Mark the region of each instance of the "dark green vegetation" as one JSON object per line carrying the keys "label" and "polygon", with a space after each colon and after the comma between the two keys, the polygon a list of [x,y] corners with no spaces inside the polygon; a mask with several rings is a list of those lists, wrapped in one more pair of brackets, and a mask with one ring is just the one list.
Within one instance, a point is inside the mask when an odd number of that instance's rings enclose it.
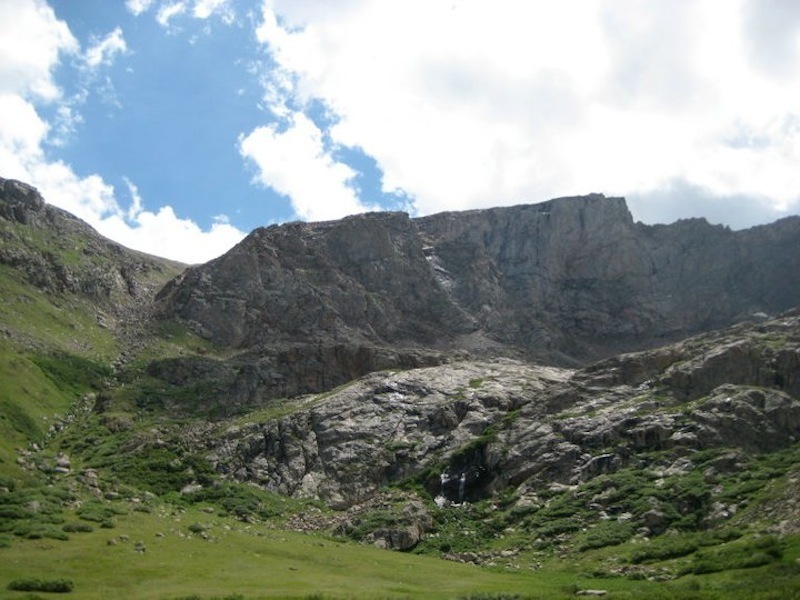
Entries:
{"label": "dark green vegetation", "polygon": [[[573,597],[585,590],[606,590],[606,598],[800,599],[800,543],[796,500],[800,495],[800,444],[762,453],[723,446],[697,452],[666,449],[630,453],[628,462],[572,485],[508,486],[471,503],[438,507],[428,487],[449,464],[460,467],[486,453],[520,417],[520,409],[511,409],[448,457],[382,492],[390,500],[363,508],[355,519],[312,501],[294,499],[236,481],[213,468],[203,450],[203,439],[252,422],[264,423],[328,401],[330,394],[287,399],[267,398],[252,412],[241,406],[227,413],[212,401],[232,384],[231,371],[220,364],[229,357],[176,322],[141,319],[142,297],[129,292],[139,284],[155,290],[177,271],[174,265],[159,269],[137,256],[124,276],[106,277],[113,253],[75,224],[59,232],[0,219],[0,598],[42,598],[61,592],[75,598],[189,599],[324,598],[460,598],[478,600]],[[362,543],[379,530],[406,527],[402,511],[409,502],[420,503],[432,521],[421,540],[409,552],[390,552]],[[476,377],[453,394],[454,403],[493,384],[490,377]],[[788,339],[766,335],[759,341],[778,357]],[[640,406],[667,402],[657,389],[642,392]],[[198,370],[220,376],[196,378]],[[401,441],[391,452],[409,450]]]}
{"label": "dark green vegetation", "polygon": [[44,580],[36,579],[15,579],[8,584],[7,589],[14,591],[35,591],[55,593],[67,593],[72,591],[74,587],[74,583],[70,580],[66,579]]}

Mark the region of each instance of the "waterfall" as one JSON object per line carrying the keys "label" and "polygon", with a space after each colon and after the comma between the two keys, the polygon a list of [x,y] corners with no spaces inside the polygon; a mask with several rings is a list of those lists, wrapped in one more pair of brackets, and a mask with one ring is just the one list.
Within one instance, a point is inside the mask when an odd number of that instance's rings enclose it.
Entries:
{"label": "waterfall", "polygon": [[465,487],[466,479],[466,474],[462,472],[459,481],[459,493],[458,504],[462,504],[464,500]]}
{"label": "waterfall", "polygon": [[440,476],[440,489],[439,494],[435,497],[434,501],[441,509],[449,504],[449,501],[446,496],[445,491],[445,485],[450,481],[450,477],[446,472],[442,472]]}

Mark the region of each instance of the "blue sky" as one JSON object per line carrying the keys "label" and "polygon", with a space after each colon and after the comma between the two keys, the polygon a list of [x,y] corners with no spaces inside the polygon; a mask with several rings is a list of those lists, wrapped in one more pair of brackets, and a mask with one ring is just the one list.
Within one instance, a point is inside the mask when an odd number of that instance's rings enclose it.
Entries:
{"label": "blue sky", "polygon": [[255,227],[292,220],[326,220],[369,210],[404,210],[414,215],[548,200],[554,197],[595,192],[626,196],[635,218],[654,224],[697,215],[738,229],[800,212],[800,6],[795,0],[616,0],[545,2],[522,0],[157,0],[0,0],[0,175],[36,184],[48,201],[78,215],[107,236],[133,248],[194,264],[220,255]]}

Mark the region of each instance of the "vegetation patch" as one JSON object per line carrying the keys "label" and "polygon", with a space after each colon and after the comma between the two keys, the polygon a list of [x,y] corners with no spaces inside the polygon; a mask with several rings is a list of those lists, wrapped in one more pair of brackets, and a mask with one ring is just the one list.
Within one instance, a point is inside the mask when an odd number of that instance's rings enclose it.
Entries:
{"label": "vegetation patch", "polygon": [[738,542],[734,542],[707,550],[700,551],[695,554],[691,563],[681,570],[681,574],[705,574],[738,569],[746,569],[764,566],[780,560],[784,554],[781,542],[775,536],[765,536],[760,538]]}
{"label": "vegetation patch", "polygon": [[72,580],[66,579],[58,579],[46,580],[34,578],[22,578],[13,580],[7,585],[7,589],[14,591],[41,592],[54,593],[68,593],[73,591],[74,587]]}
{"label": "vegetation patch", "polygon": [[634,535],[636,528],[631,522],[608,521],[599,524],[592,528],[578,544],[577,548],[580,551],[619,545],[627,541]]}
{"label": "vegetation patch", "polygon": [[171,501],[183,504],[196,504],[209,503],[221,507],[223,515],[231,515],[241,520],[248,520],[254,517],[268,519],[296,512],[305,504],[286,497],[254,488],[245,484],[235,483],[224,483],[217,485],[211,485],[200,490],[178,496],[170,495]]}
{"label": "vegetation patch", "polygon": [[62,352],[57,352],[50,354],[38,354],[33,357],[33,361],[60,390],[73,396],[77,396],[91,390],[97,390],[104,386],[107,380],[112,374],[110,366],[73,354],[69,354]]}
{"label": "vegetation patch", "polygon": [[89,533],[94,531],[94,527],[88,523],[80,522],[71,522],[65,524],[62,528],[64,532],[71,533]]}

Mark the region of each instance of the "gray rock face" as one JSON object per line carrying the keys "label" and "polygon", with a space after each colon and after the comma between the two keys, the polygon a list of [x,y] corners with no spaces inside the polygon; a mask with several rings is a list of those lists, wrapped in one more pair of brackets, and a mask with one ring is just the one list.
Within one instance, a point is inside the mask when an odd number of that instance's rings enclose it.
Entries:
{"label": "gray rock face", "polygon": [[[458,503],[486,497],[511,485],[524,495],[556,484],[571,485],[642,461],[641,454],[668,450],[676,461],[663,469],[690,470],[693,450],[730,447],[749,452],[771,451],[789,446],[800,438],[800,404],[796,382],[800,369],[800,316],[796,315],[696,338],[660,350],[626,355],[579,371],[531,365],[503,358],[487,362],[463,362],[396,373],[374,373],[329,395],[310,397],[306,407],[280,419],[251,423],[204,438],[207,456],[219,471],[289,496],[318,498],[340,509],[368,500],[387,484],[408,479],[420,481],[441,503]],[[659,527],[657,510],[649,518],[654,531]],[[740,347],[748,348],[741,360]]]}
{"label": "gray rock face", "polygon": [[773,314],[793,307],[800,297],[800,279],[785,276],[800,269],[800,218],[789,218],[768,226],[737,232],[699,220],[680,221],[670,226],[650,226],[634,223],[623,199],[594,195],[548,201],[542,204],[436,215],[412,220],[402,213],[367,214],[327,223],[296,223],[257,230],[222,258],[189,270],[165,288],[159,296],[160,315],[189,322],[199,333],[222,345],[242,349],[289,346],[351,346],[423,348],[449,352],[466,351],[474,355],[538,358],[551,364],[576,365],[622,351],[651,347],[701,331],[730,325],[755,313]]}
{"label": "gray rock face", "polygon": [[478,320],[480,328],[496,339],[534,353],[543,346],[581,360],[657,345],[701,331],[722,327],[758,312],[774,314],[795,306],[800,298],[800,282],[789,276],[800,264],[800,218],[794,218],[736,233],[696,218],[666,226],[650,226],[634,223],[623,199],[592,195],[583,197],[558,199],[536,205],[436,215],[417,220],[417,224],[442,270],[446,271],[452,298]]}
{"label": "gray rock face", "polygon": [[[368,499],[383,485],[414,475],[421,469],[434,466],[471,441],[524,402],[524,390],[544,389],[545,382],[558,381],[566,376],[564,371],[545,367],[532,369],[511,361],[492,363],[461,363],[391,374],[386,372],[372,374],[323,399],[317,399],[315,406],[280,419],[223,432],[213,443],[208,459],[220,470],[238,479],[255,482],[268,489],[291,496],[320,498],[334,506],[343,508]],[[468,464],[452,466],[452,478],[458,481],[460,469]],[[432,477],[438,487],[440,474],[438,470]]]}
{"label": "gray rock face", "polygon": [[224,256],[206,265],[190,269],[160,294],[164,308],[195,324],[199,331],[208,337],[227,346],[246,347],[314,341],[332,342],[344,339],[353,344],[379,342],[406,345],[417,343],[435,347],[439,340],[470,329],[470,319],[450,303],[428,266],[415,224],[404,213],[372,213],[329,223],[296,223],[256,230],[244,241]]}
{"label": "gray rock face", "polygon": [[88,225],[67,212],[47,204],[36,189],[22,182],[0,178],[0,263],[16,270],[31,284],[49,293],[74,294],[103,306],[104,310],[126,310],[132,303],[145,298],[149,300],[163,280],[175,274],[182,267],[176,263],[129,250],[104,238]]}

